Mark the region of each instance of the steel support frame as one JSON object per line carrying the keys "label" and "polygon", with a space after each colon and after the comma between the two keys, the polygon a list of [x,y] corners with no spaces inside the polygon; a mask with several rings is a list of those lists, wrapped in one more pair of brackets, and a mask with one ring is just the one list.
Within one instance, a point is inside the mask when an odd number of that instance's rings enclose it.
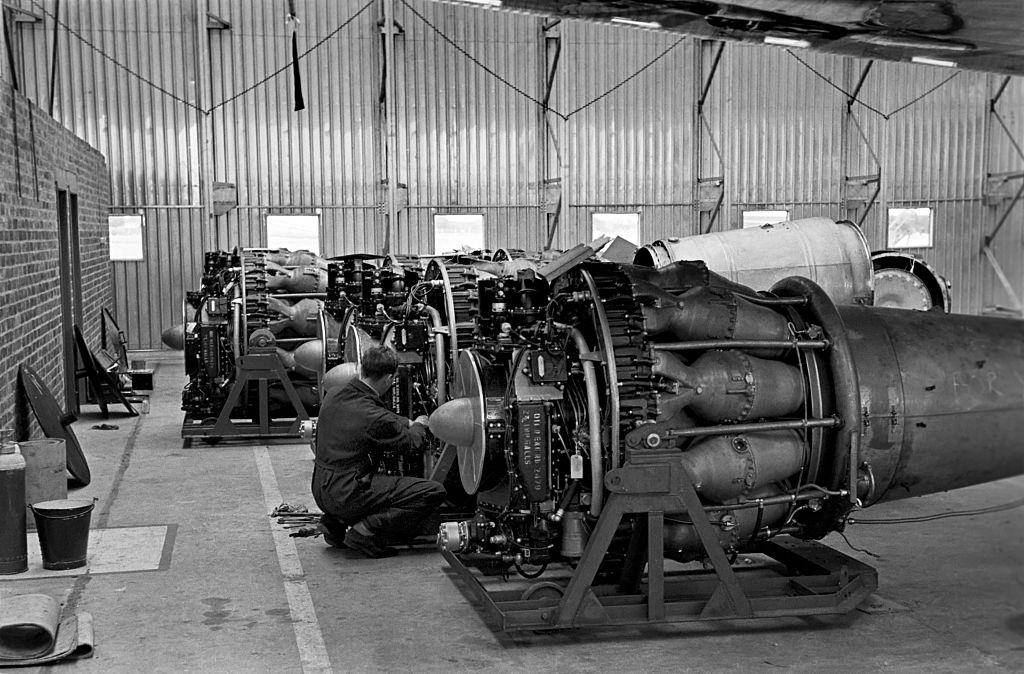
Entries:
{"label": "steel support frame", "polygon": [[[187,415],[183,423],[181,433],[183,438],[199,437],[213,440],[225,438],[248,439],[278,437],[301,438],[301,423],[309,420],[309,416],[276,353],[258,353],[240,356],[236,361],[236,374],[227,398],[216,420],[211,423],[207,420],[198,420]],[[269,407],[269,383],[280,383],[295,412],[294,419],[272,419]],[[253,381],[257,383],[257,400],[255,417],[248,421],[234,420],[231,415],[249,384]]]}
{"label": "steel support frame", "polygon": [[[722,212],[725,200],[724,158],[705,114],[705,107],[725,49],[725,41],[711,41],[696,39],[695,44],[696,75],[694,82],[696,86],[693,125],[695,142],[693,195],[695,232],[705,234],[712,231]],[[705,176],[710,157],[716,160],[715,175]],[[717,45],[709,65],[705,66],[705,51],[713,45]],[[703,148],[706,139],[712,153],[706,153]]]}
{"label": "steel support frame", "polygon": [[544,68],[543,77],[544,88],[541,97],[542,106],[539,111],[540,119],[539,133],[540,163],[540,174],[542,178],[540,189],[541,202],[546,218],[546,234],[543,249],[547,251],[553,249],[558,229],[564,219],[565,206],[563,177],[566,173],[562,157],[559,138],[560,120],[549,106],[559,68],[562,45],[561,20],[548,18],[540,22],[541,60]]}
{"label": "steel support frame", "polygon": [[[839,614],[852,610],[878,587],[875,569],[819,543],[779,537],[761,545],[759,551],[783,565],[781,569],[764,567],[733,569],[706,514],[679,454],[670,450],[631,451],[628,462],[606,475],[606,485],[611,493],[577,567],[565,585],[547,580],[531,584],[550,590],[561,587],[561,597],[530,598],[530,588],[492,590],[452,552],[442,553],[476,600],[502,631],[575,628],[594,626]],[[665,513],[685,513],[695,525],[713,570],[666,572],[663,546]],[[635,517],[636,526],[620,584],[595,585],[595,578],[624,517]],[[646,582],[641,576],[646,563]]]}
{"label": "steel support frame", "polygon": [[[861,229],[872,211],[882,191],[882,171],[881,162],[865,133],[853,109],[859,94],[865,83],[874,63],[873,59],[869,60],[862,69],[855,85],[847,98],[842,123],[842,145],[841,150],[844,175],[843,188],[843,204],[849,218],[854,214],[850,211],[861,211],[855,221]],[[875,164],[875,173],[859,175],[850,175],[850,131],[851,127],[855,129]],[[848,77],[853,73],[848,70]]]}
{"label": "steel support frame", "polygon": [[402,206],[399,202],[397,109],[398,98],[396,46],[397,39],[401,32],[397,26],[395,16],[395,0],[381,0],[383,22],[381,26],[382,42],[382,62],[381,85],[379,104],[384,123],[383,154],[384,158],[383,179],[385,191],[385,199],[381,209],[385,218],[385,234],[381,253],[386,256],[390,253],[396,241],[398,232],[398,214]]}
{"label": "steel support frame", "polygon": [[[986,176],[986,200],[993,223],[989,232],[983,238],[981,252],[992,267],[998,281],[1013,304],[1012,309],[1019,315],[1024,314],[1024,301],[1002,267],[992,246],[996,237],[1024,196],[1024,171],[994,173],[989,170]],[[987,132],[989,136],[987,145],[988,161],[991,162],[992,143],[991,130],[997,124],[1014,149],[1019,159],[1024,163],[1024,150],[1016,140],[1000,114],[998,105],[1011,79],[1008,75],[1002,81],[989,102]],[[1011,185],[1020,180],[1020,186],[1014,191]],[[1002,207],[1005,201],[1010,202]]]}

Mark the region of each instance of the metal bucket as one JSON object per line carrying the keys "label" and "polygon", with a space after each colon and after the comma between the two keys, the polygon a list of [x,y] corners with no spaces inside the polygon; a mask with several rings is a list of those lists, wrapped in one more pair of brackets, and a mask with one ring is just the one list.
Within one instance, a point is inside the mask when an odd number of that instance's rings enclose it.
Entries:
{"label": "metal bucket", "polygon": [[871,304],[873,296],[873,278],[871,257],[864,235],[856,225],[848,221],[835,222],[826,218],[810,218],[752,228],[657,241],[638,249],[633,263],[657,268],[682,260],[703,260],[711,270],[733,281],[758,290],[766,290],[783,278],[797,276],[808,278],[821,286],[833,301],[839,304]]}
{"label": "metal bucket", "polygon": [[32,508],[38,532],[43,568],[51,570],[61,570],[77,568],[86,565],[91,513],[95,505],[95,500],[69,499],[62,499],[33,504]]}

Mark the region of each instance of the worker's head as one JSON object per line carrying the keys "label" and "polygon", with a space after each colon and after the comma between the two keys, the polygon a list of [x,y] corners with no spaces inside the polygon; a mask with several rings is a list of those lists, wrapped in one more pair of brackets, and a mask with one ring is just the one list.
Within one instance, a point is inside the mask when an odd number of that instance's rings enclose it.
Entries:
{"label": "worker's head", "polygon": [[398,359],[394,350],[386,346],[377,346],[369,349],[362,354],[361,359],[360,371],[361,379],[382,395],[392,386],[393,379],[398,367]]}

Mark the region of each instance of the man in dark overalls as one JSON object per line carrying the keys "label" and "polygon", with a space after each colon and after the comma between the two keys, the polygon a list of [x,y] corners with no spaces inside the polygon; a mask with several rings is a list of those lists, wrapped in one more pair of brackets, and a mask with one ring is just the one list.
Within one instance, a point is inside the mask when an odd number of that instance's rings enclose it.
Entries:
{"label": "man in dark overalls", "polygon": [[396,353],[388,347],[374,347],[362,354],[359,377],[342,386],[330,389],[325,397],[318,417],[314,467],[311,488],[314,499],[322,511],[321,525],[326,543],[338,547],[347,547],[373,558],[392,556],[396,551],[386,543],[410,539],[418,534],[423,521],[436,511],[445,498],[445,489],[440,483],[420,478],[379,475],[377,469],[382,453],[412,451],[422,448],[426,439],[427,416],[411,420],[388,410],[381,397],[391,388],[398,365]]}

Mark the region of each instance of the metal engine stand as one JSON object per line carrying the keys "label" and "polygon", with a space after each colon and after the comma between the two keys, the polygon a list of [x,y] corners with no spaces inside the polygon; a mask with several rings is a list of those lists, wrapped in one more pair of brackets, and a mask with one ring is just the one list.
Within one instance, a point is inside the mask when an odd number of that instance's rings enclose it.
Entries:
{"label": "metal engine stand", "polygon": [[[876,569],[819,543],[782,536],[762,544],[756,551],[777,562],[748,568],[732,566],[708,518],[678,452],[639,449],[628,453],[627,463],[604,476],[609,497],[572,576],[517,584],[517,589],[493,589],[511,584],[485,578],[465,565],[455,553],[441,551],[474,596],[503,631],[574,628],[592,626],[840,614],[851,611],[877,588]],[[666,513],[686,513],[696,528],[712,569],[708,570],[665,572],[664,525]],[[635,530],[618,584],[594,585],[600,566],[625,515],[640,515],[647,523]]]}

